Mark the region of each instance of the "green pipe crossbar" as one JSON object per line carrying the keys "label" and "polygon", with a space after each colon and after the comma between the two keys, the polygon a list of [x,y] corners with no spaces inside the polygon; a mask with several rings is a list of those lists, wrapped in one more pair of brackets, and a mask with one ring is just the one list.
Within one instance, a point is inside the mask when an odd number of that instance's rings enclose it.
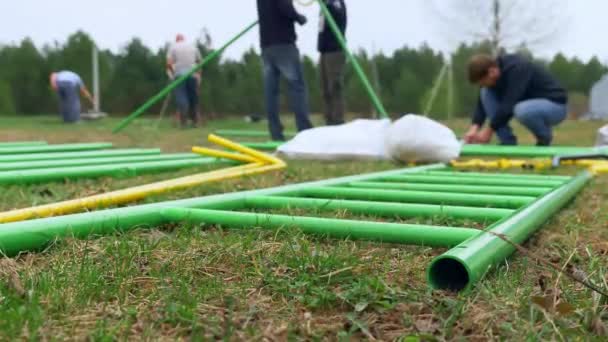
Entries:
{"label": "green pipe crossbar", "polygon": [[[291,185],[268,189],[249,191],[115,209],[0,225],[0,251],[9,257],[24,251],[39,250],[58,238],[72,236],[85,238],[89,236],[182,222],[209,225],[220,225],[227,228],[258,228],[269,229],[298,228],[307,233],[343,239],[347,238],[428,246],[455,247],[434,260],[428,270],[429,283],[433,288],[459,290],[470,288],[484,276],[488,270],[500,264],[516,250],[511,243],[523,243],[551,217],[577,194],[592,176],[587,171],[575,177],[548,178],[524,175],[486,174],[475,177],[456,172],[433,175],[427,173],[445,170],[445,164],[426,166]],[[470,220],[483,225],[485,229],[353,220],[331,219],[309,217],[316,211],[344,211],[369,217],[399,218],[436,217]],[[485,193],[458,192],[455,186],[464,186],[467,191],[498,186],[494,185],[463,184],[451,181],[476,180],[481,182],[503,180],[502,191],[506,188],[522,191],[527,185],[517,185],[524,181],[544,185],[531,188],[536,192],[525,195],[493,195]],[[269,214],[261,211],[276,210],[307,210],[310,216],[290,216]],[[434,185],[433,191],[392,190],[394,185]],[[426,177],[425,184],[410,180],[413,175]],[[356,184],[363,185],[375,184],[378,188],[366,187],[357,188]],[[389,186],[386,190],[379,187],[383,184]],[[441,185],[447,187],[445,191],[440,190]],[[398,179],[392,183],[386,179]]]}
{"label": "green pipe crossbar", "polygon": [[[264,138],[269,138],[270,136],[268,131],[245,130],[227,129],[223,129],[221,130],[215,130],[214,134],[225,137],[243,137]],[[286,137],[293,137],[298,133],[294,132],[286,132],[282,134]]]}
{"label": "green pipe crossbar", "polygon": [[49,144],[45,141],[20,141],[18,142],[0,142],[0,148],[7,148],[27,146],[38,146],[45,145]]}
{"label": "green pipe crossbar", "polygon": [[136,163],[124,163],[105,165],[99,165],[72,167],[64,167],[41,169],[9,171],[0,172],[0,185],[40,183],[54,181],[59,181],[69,179],[94,178],[108,176],[118,178],[134,177],[141,174],[146,173],[166,171],[208,165],[220,162],[217,158],[207,158],[195,157],[190,159],[176,160],[155,161]]}
{"label": "green pipe crossbar", "polygon": [[160,161],[195,159],[200,159],[200,156],[192,153],[180,153],[178,154],[174,154],[134,156],[119,157],[101,158],[67,159],[63,160],[59,159],[55,160],[33,161],[5,163],[0,163],[0,171],[28,170],[33,169],[43,169],[67,167],[92,166],[95,165],[109,165],[131,163],[153,162]]}
{"label": "green pipe crossbar", "polygon": [[84,144],[63,144],[51,145],[29,146],[23,146],[0,148],[0,155],[20,154],[37,153],[61,152],[80,151],[100,150],[113,147],[111,143],[86,143]]}
{"label": "green pipe crossbar", "polygon": [[505,179],[500,177],[490,178],[453,177],[447,176],[419,175],[405,175],[403,176],[394,176],[383,178],[382,181],[397,182],[410,182],[414,183],[443,184],[476,185],[501,186],[537,187],[543,187],[541,188],[560,186],[564,181],[544,180],[512,179]]}
{"label": "green pipe crossbar", "polygon": [[494,208],[476,208],[473,210],[469,207],[403,203],[393,203],[364,201],[324,199],[271,196],[258,196],[251,198],[246,198],[245,203],[246,207],[252,209],[285,209],[296,208],[328,211],[345,210],[354,214],[377,215],[377,216],[393,218],[398,217],[404,218],[419,217],[448,217],[460,219],[469,219],[482,222],[491,221],[497,221],[512,214],[514,210]]}
{"label": "green pipe crossbar", "polygon": [[267,151],[275,151],[279,147],[285,143],[283,142],[278,142],[271,141],[267,142],[256,142],[238,143],[244,146],[249,148]]}
{"label": "green pipe crossbar", "polygon": [[507,196],[477,195],[454,193],[446,193],[415,191],[375,190],[358,189],[342,187],[317,187],[307,189],[294,194],[287,194],[297,196],[305,196],[321,198],[327,198],[390,202],[418,203],[444,205],[453,205],[479,207],[487,207],[492,206],[498,208],[505,208],[514,209],[530,203],[535,199],[534,197],[516,196]]}
{"label": "green pipe crossbar", "polygon": [[96,151],[74,152],[39,153],[33,153],[14,155],[0,155],[0,163],[28,162],[56,160],[81,159],[118,157],[135,156],[141,156],[160,155],[161,151],[160,149],[119,149],[115,150],[104,150]]}
{"label": "green pipe crossbar", "polygon": [[446,193],[481,194],[501,195],[520,196],[532,196],[536,197],[550,192],[553,188],[540,188],[536,187],[532,188],[521,187],[491,186],[463,185],[435,184],[413,183],[400,183],[378,182],[354,182],[347,185],[350,187],[366,189],[399,190],[405,190],[422,191]]}
{"label": "green pipe crossbar", "polygon": [[171,208],[163,210],[162,214],[167,220],[176,222],[185,221],[193,223],[215,224],[224,225],[234,228],[250,228],[257,227],[269,229],[288,228],[299,228],[304,232],[338,238],[348,238],[395,243],[411,244],[441,247],[449,247],[457,245],[479,234],[479,230],[468,228],[444,227],[422,225],[416,225],[376,222],[291,216],[244,213],[240,212],[197,209]]}
{"label": "green pipe crossbar", "polygon": [[504,157],[553,157],[557,155],[569,154],[602,153],[608,153],[608,148],[605,147],[593,148],[562,146],[543,147],[537,146],[507,146],[485,145],[464,145],[461,150],[461,156],[481,156]]}

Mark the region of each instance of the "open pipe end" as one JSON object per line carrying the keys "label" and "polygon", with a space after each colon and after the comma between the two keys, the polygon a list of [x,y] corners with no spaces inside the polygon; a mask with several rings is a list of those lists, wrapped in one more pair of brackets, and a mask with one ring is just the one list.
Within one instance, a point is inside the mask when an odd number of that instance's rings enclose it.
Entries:
{"label": "open pipe end", "polygon": [[470,285],[471,275],[470,271],[464,263],[457,259],[447,256],[442,256],[433,261],[428,270],[427,275],[430,286],[434,289],[441,290],[460,291],[465,289]]}

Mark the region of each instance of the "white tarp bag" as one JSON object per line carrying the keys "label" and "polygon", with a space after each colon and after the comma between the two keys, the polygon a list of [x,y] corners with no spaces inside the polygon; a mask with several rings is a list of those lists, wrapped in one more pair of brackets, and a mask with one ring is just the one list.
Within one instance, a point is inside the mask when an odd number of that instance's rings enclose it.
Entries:
{"label": "white tarp bag", "polygon": [[384,144],[384,139],[391,124],[390,119],[376,120],[368,120],[360,119],[343,125],[314,128],[300,133],[293,139],[279,147],[277,152],[291,159],[336,160],[355,160],[359,159],[368,160],[379,160],[388,159]]}
{"label": "white tarp bag", "polygon": [[408,114],[392,124],[387,133],[385,140],[386,149],[391,159],[403,162],[444,162],[446,163],[458,158],[461,150],[461,145],[453,131],[444,125],[422,116],[412,114]]}
{"label": "white tarp bag", "polygon": [[608,146],[608,125],[605,126],[599,129],[598,134],[596,145],[597,146]]}

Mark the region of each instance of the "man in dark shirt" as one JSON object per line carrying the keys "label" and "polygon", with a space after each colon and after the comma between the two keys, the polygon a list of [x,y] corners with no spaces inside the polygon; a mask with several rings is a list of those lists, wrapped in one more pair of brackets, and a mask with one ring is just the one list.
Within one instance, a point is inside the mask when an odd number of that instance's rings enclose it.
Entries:
{"label": "man in dark shirt", "polygon": [[296,38],[294,23],[305,24],[307,19],[296,11],[291,0],[257,0],[262,56],[264,67],[265,101],[269,127],[272,139],[276,141],[281,141],[285,140],[279,114],[279,100],[280,90],[279,83],[281,74],[287,80],[289,91],[289,100],[291,108],[295,114],[296,124],[298,131],[306,130],[312,127],[309,117],[308,96],[301,63],[299,51],[295,44]]}
{"label": "man in dark shirt", "polygon": [[[325,107],[325,117],[327,125],[339,125],[344,123],[344,107],[343,84],[344,70],[346,59],[342,48],[336,36],[326,21],[325,16],[321,12],[320,21],[320,30],[318,40],[318,50],[321,54],[319,63],[320,71],[321,86]],[[336,23],[342,34],[345,35],[347,24],[347,10],[344,0],[324,0],[328,10]]]}
{"label": "man in dark shirt", "polygon": [[[517,140],[508,122],[514,117],[530,130],[536,138],[538,146],[550,146],[553,138],[552,127],[562,122],[567,117],[567,93],[559,84],[556,79],[543,68],[518,55],[506,55],[496,58],[486,55],[475,55],[469,63],[469,79],[471,83],[479,85],[481,89],[478,105],[473,117],[473,124],[465,136],[465,142],[470,143],[489,143],[494,133],[496,133],[502,145],[517,145]],[[487,118],[490,122],[489,127],[481,130]]]}

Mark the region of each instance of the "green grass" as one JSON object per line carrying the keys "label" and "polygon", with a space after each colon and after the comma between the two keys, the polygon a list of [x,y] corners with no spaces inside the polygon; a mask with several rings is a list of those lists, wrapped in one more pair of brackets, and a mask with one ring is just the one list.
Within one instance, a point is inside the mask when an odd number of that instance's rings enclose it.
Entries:
{"label": "green grass", "polygon": [[[599,177],[525,245],[530,254],[518,254],[485,278],[470,294],[458,294],[429,291],[424,272],[431,259],[446,250],[420,247],[334,240],[304,235],[296,231],[230,230],[214,227],[172,225],[85,240],[59,240],[43,252],[0,260],[0,340],[26,339],[37,340],[122,340],[133,339],[156,340],[263,340],[357,340],[374,338],[380,340],[605,340],[608,323],[608,303],[579,284],[540,264],[539,258],[561,269],[564,265],[608,292],[608,177]],[[205,135],[214,128],[263,128],[263,124],[249,125],[237,119],[210,122],[204,130],[176,130],[167,121],[155,130],[156,120],[140,120],[116,137],[108,133],[119,121],[115,119],[72,126],[60,125],[55,117],[0,118],[1,140],[46,140],[50,142],[111,141],[122,147],[161,147],[166,151],[187,151],[192,145],[205,143]],[[260,188],[395,168],[389,163],[357,162],[324,163],[290,162],[287,171],[216,184],[151,198],[149,202]],[[119,180],[108,178],[25,186],[1,187],[0,209],[5,210],[56,201],[193,173],[187,170]],[[568,122],[557,131],[557,144],[587,146],[594,142],[597,124]],[[415,220],[366,217],[345,212],[305,212],[289,210],[273,212],[327,217],[478,226],[474,223],[436,218]],[[548,305],[535,305],[554,298],[570,305],[560,313]],[[449,124],[461,133],[466,126],[466,121],[454,121]],[[533,140],[519,127],[517,131],[526,143]]]}

